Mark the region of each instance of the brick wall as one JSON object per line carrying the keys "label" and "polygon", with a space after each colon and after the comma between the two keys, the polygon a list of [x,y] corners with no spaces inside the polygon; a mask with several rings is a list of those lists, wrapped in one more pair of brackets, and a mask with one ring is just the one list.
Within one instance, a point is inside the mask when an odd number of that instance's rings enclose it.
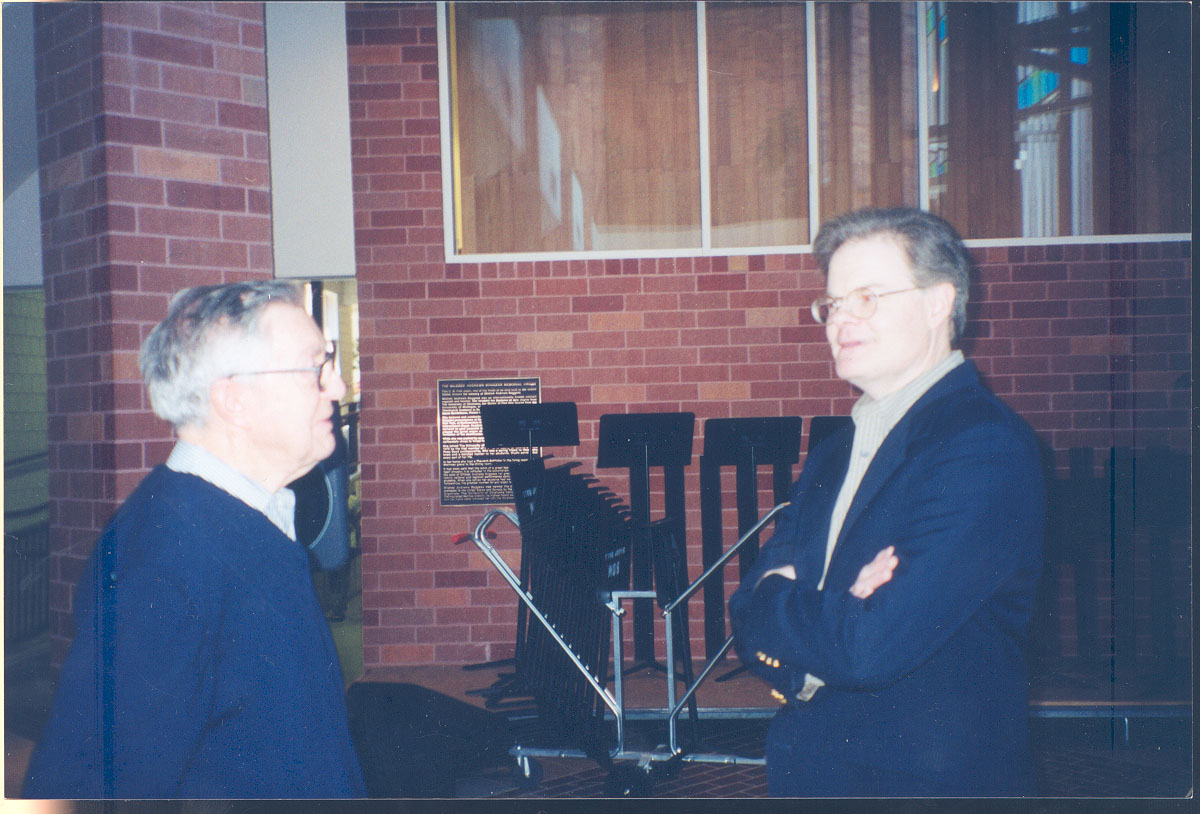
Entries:
{"label": "brick wall", "polygon": [[[622,473],[595,469],[596,423],[604,413],[687,410],[697,413],[696,457],[702,452],[702,421],[712,417],[845,414],[855,396],[833,376],[821,330],[804,313],[822,284],[809,255],[447,264],[443,255],[435,21],[433,4],[351,4],[347,11],[362,369],[364,664],[463,663],[507,656],[512,648],[516,600],[492,568],[471,546],[453,547],[450,537],[473,526],[483,509],[441,507],[437,469],[436,384],[439,379],[538,376],[544,399],[577,402],[582,445],[549,452],[596,472],[618,495],[628,492]],[[190,4],[41,4],[35,16],[46,279],[54,629],[57,658],[70,635],[70,590],[100,528],[149,467],[162,460],[171,446],[169,430],[149,414],[135,360],[142,337],[164,312],[169,295],[185,285],[270,276],[271,261],[262,6],[250,3]],[[965,347],[996,391],[1030,421],[1062,467],[1069,446],[1186,446],[1190,397],[1190,244],[1153,243],[1098,246],[1005,247],[976,250],[980,270]],[[686,472],[692,569],[699,565],[698,466]],[[496,541],[515,565],[519,539],[507,530]],[[662,510],[661,484],[654,480],[653,513]]]}
{"label": "brick wall", "polygon": [[257,3],[88,3],[39,5],[35,18],[37,95],[45,264],[51,523],[51,620],[55,662],[60,662],[71,634],[70,593],[100,528],[150,467],[164,460],[171,444],[169,428],[149,412],[137,366],[137,351],[145,334],[164,315],[170,294],[188,285],[271,276],[268,153],[262,7]]}
{"label": "brick wall", "polygon": [[1065,464],[1064,450],[1077,446],[1104,448],[1116,445],[1143,448],[1160,444],[1185,449],[1189,445],[1189,411],[1191,388],[1191,264],[1189,243],[1043,246],[992,248],[975,252],[979,268],[964,348],[976,361],[991,387],[1038,430],[1043,441],[1056,451],[1059,465]]}
{"label": "brick wall", "polygon": [[[1159,445],[1186,452],[1190,448],[1191,358],[1191,278],[1190,243],[1144,243],[1134,244],[992,248],[976,252],[979,270],[964,350],[976,361],[990,386],[1033,426],[1043,444],[1054,453],[1058,477],[1066,477],[1068,451],[1075,446],[1095,450],[1095,476],[1105,479],[1110,447],[1127,447],[1138,451]],[[1121,626],[1114,614],[1114,595],[1126,578],[1133,581],[1136,652],[1144,657],[1153,653],[1154,601],[1170,606],[1177,655],[1190,652],[1191,619],[1189,609],[1191,557],[1187,526],[1160,537],[1144,528],[1156,519],[1137,509],[1153,500],[1140,486],[1128,498],[1137,520],[1136,533],[1116,544],[1133,546],[1133,576],[1114,572],[1110,557],[1106,506],[1091,557],[1093,581],[1078,588],[1091,594],[1099,651],[1108,653]],[[1064,656],[1090,655],[1080,650],[1081,603],[1077,603],[1077,575],[1084,563],[1073,563],[1068,542],[1047,537],[1047,593],[1049,618],[1041,622],[1039,647]],[[1161,567],[1170,577],[1152,581],[1155,559],[1167,561]]]}
{"label": "brick wall", "polygon": [[[697,416],[696,457],[702,452],[702,421],[712,417],[795,415],[809,417],[847,413],[855,397],[850,387],[834,378],[822,330],[805,313],[823,284],[810,255],[446,264],[443,249],[434,7],[351,4],[348,8],[351,117],[358,259],[362,376],[364,665],[468,663],[512,655],[516,598],[471,545],[454,547],[450,537],[473,527],[484,508],[439,505],[436,398],[438,379],[537,376],[544,400],[578,403],[581,446],[546,450],[559,458],[579,460],[621,496],[628,484],[617,470],[595,470],[596,424],[608,412],[693,411]],[[1190,387],[1190,245],[1148,244],[989,248],[974,251],[980,269],[964,348],[999,395],[1027,418],[1063,467],[1070,446],[1187,444]],[[686,473],[690,559],[694,577],[699,565],[698,460]],[[495,544],[516,567],[519,538],[501,529]],[[652,480],[654,517],[662,512],[661,483]],[[693,639],[701,643],[701,625],[693,623]],[[764,471],[764,506],[770,500]]]}

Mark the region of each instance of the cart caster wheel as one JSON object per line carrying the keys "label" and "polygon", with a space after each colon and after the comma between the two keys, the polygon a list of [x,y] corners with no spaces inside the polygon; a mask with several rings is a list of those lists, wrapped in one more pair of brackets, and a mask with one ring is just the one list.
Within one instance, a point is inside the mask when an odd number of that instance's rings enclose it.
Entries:
{"label": "cart caster wheel", "polygon": [[514,768],[514,777],[519,786],[524,789],[533,789],[543,780],[543,768],[540,762],[533,758],[522,756],[517,758],[517,764]]}
{"label": "cart caster wheel", "polygon": [[655,762],[652,766],[651,770],[653,777],[661,779],[673,779],[677,777],[682,770],[683,761],[677,756],[664,761]]}
{"label": "cart caster wheel", "polygon": [[635,765],[618,765],[611,770],[606,780],[605,793],[606,797],[619,797],[638,798],[651,796],[654,782],[647,770]]}

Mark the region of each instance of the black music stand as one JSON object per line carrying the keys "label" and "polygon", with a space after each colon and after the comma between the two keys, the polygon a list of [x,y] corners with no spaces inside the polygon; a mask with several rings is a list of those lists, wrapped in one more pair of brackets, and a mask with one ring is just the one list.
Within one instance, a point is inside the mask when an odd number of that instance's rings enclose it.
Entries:
{"label": "black music stand", "polygon": [[[660,608],[664,608],[676,600],[689,585],[687,569],[686,546],[682,517],[668,517],[651,522],[650,533],[656,599]],[[694,682],[687,603],[685,600],[679,607],[668,635],[672,635],[676,664],[685,687],[691,687]],[[694,743],[700,743],[698,719],[698,710],[694,693],[687,701]]]}
{"label": "black music stand", "polygon": [[[664,467],[665,516],[682,518],[686,517],[683,469],[691,463],[695,416],[692,412],[669,413],[607,414],[600,417],[597,468],[628,468],[630,475],[631,544],[631,569],[633,590],[651,590],[653,583],[650,538],[650,467]],[[666,671],[654,658],[653,635],[653,601],[649,599],[634,599],[633,604],[634,669],[649,666]],[[680,535],[686,535],[685,521],[680,520]],[[622,665],[614,665],[614,670],[620,670]]]}
{"label": "black music stand", "polygon": [[811,452],[816,446],[839,430],[851,424],[853,419],[849,416],[815,416],[810,420],[808,440],[806,448],[807,452]]}
{"label": "black music stand", "polygon": [[577,408],[575,402],[549,402],[533,404],[495,404],[481,405],[480,412],[485,448],[527,447],[529,459],[534,459],[534,448],[541,446],[577,446],[579,442]]}
{"label": "black music stand", "polygon": [[[792,466],[798,463],[802,422],[801,417],[750,417],[731,419],[709,418],[704,424],[704,452],[700,460],[702,540],[703,567],[706,571],[723,553],[722,494],[720,480],[721,466],[735,466],[737,519],[739,540],[759,519],[757,468],[761,465],[772,465],[774,505],[786,501],[792,484]],[[721,579],[709,579],[704,587],[706,657],[718,652],[726,640],[724,584]],[[757,534],[745,543],[739,553],[739,576],[745,576],[758,554]]]}
{"label": "black music stand", "polygon": [[[548,402],[528,404],[488,404],[479,406],[485,449],[527,447],[529,460],[534,460],[535,448],[546,446],[575,446],[579,444],[577,405],[573,402]],[[520,648],[524,644],[527,622],[527,610],[524,603],[518,603],[516,646]],[[514,688],[509,676],[500,680],[485,693],[494,701],[508,694]],[[465,665],[464,670],[475,670],[513,664],[515,658]],[[527,556],[521,558],[520,579],[523,590],[528,590]]]}

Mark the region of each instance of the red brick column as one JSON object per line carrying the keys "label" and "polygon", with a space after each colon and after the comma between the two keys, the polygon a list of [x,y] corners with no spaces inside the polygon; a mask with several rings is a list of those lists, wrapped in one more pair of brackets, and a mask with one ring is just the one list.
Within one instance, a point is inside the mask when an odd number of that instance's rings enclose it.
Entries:
{"label": "red brick column", "polygon": [[[362,391],[361,446],[363,502],[362,527],[364,665],[480,661],[487,657],[486,642],[469,643],[468,623],[488,623],[490,607],[473,607],[469,586],[483,586],[487,573],[467,571],[468,551],[445,552],[451,534],[445,523],[461,531],[467,519],[431,517],[438,511],[436,387],[429,387],[430,355],[463,351],[464,335],[480,331],[465,318],[464,303],[479,297],[478,282],[447,283],[443,253],[435,6],[431,4],[348,4],[347,11]],[[429,293],[443,291],[457,304],[430,307]]]}
{"label": "red brick column", "polygon": [[261,4],[88,3],[39,5],[34,18],[47,320],[51,563],[51,619],[54,662],[60,663],[73,632],[70,595],[100,529],[149,468],[164,460],[172,442],[169,428],[150,413],[136,359],[142,338],[165,313],[170,295],[188,285],[270,276],[272,266],[263,17]]}

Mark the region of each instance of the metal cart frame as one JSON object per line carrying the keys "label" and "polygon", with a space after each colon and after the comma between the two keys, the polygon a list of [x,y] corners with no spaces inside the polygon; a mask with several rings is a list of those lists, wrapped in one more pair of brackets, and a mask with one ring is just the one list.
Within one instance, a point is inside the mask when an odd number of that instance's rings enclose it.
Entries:
{"label": "metal cart frame", "polygon": [[[485,514],[469,537],[500,573],[528,609],[582,674],[612,715],[616,725],[616,746],[609,752],[612,760],[636,760],[639,768],[648,774],[656,763],[672,761],[734,765],[765,765],[765,759],[728,754],[704,753],[685,753],[678,744],[677,721],[681,711],[732,645],[733,637],[729,636],[717,653],[711,657],[693,683],[676,700],[675,611],[714,574],[719,573],[728,560],[769,521],[787,506],[786,502],[775,506],[765,515],[699,577],[661,610],[666,628],[666,661],[668,745],[665,751],[661,746],[649,751],[628,750],[624,744],[627,717],[622,676],[622,619],[625,614],[624,600],[657,598],[654,591],[613,591],[606,605],[612,617],[613,692],[609,692],[604,679],[593,674],[537,606],[530,594],[522,588],[520,580],[487,538],[487,529],[502,516],[519,529],[519,522],[515,513],[507,509],[492,509]],[[589,758],[582,750],[527,747],[518,744],[509,749],[523,775],[530,778],[530,758]],[[654,719],[656,710],[650,710],[651,715],[639,717]]]}

